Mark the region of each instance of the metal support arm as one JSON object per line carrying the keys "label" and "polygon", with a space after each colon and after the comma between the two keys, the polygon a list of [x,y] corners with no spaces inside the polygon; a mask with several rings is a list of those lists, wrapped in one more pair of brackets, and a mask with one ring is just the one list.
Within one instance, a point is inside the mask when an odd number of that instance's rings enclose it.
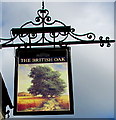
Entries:
{"label": "metal support arm", "polygon": [[[99,40],[96,40],[96,36],[95,34],[91,32],[83,34],[77,34],[75,33],[75,29],[70,26],[67,26],[62,22],[58,20],[53,20],[55,21],[51,22],[51,18],[49,15],[49,11],[46,9],[44,9],[44,2],[42,2],[42,9],[39,9],[37,12],[38,16],[35,18],[35,22],[31,21],[27,22],[20,27],[21,28],[12,28],[11,31],[11,38],[7,39],[1,38],[0,39],[1,40],[3,41],[1,45],[2,45],[3,49],[5,47],[19,47],[44,46],[53,45],[55,48],[55,45],[65,46],[69,45],[78,44],[93,44],[100,43],[100,46],[103,47],[105,42],[106,44],[107,42],[107,47],[109,47],[111,46],[110,42],[111,43],[115,42],[115,40],[110,40],[109,36],[108,38],[107,36],[104,40],[102,36],[99,37]],[[30,25],[31,27],[27,27],[28,24],[28,26]],[[60,24],[60,26],[57,25]],[[35,27],[32,27],[33,25]],[[17,42],[18,41],[20,42]]]}

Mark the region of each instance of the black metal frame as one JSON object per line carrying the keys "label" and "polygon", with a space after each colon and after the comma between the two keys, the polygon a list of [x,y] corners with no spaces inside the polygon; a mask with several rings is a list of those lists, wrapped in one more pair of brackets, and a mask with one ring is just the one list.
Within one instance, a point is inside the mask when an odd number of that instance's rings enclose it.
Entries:
{"label": "black metal frame", "polygon": [[[16,50],[15,65],[15,73],[14,90],[14,106],[13,115],[67,115],[74,114],[74,110],[73,93],[72,79],[71,62],[71,58],[70,54],[71,48],[69,47],[65,47],[67,48],[30,48],[24,49],[26,48],[21,48]],[[63,63],[67,63],[67,67],[68,69],[67,68],[68,72],[67,70],[68,78],[68,85],[69,89],[68,87],[69,93],[69,110],[60,110],[44,111],[39,110],[37,111],[18,111],[18,91],[19,87],[18,82],[20,79],[18,78],[19,70],[19,68],[18,70],[20,64],[24,65],[29,64],[27,65],[32,64],[36,64],[36,66],[41,65],[39,64],[51,63],[49,64],[53,63],[52,64],[58,63],[62,63],[63,62],[59,61],[54,62],[56,61],[52,62],[54,61],[47,62],[43,61],[45,62],[21,62],[21,59],[23,59],[27,58],[31,60],[31,59],[35,58],[58,58],[61,57],[66,57],[66,61]],[[46,57],[46,53],[49,56],[47,57]],[[34,97],[31,98],[34,99]],[[30,84],[31,86],[31,81]],[[25,72],[24,74],[26,74]]]}
{"label": "black metal frame", "polygon": [[[35,19],[36,22],[35,23],[31,21],[27,22],[24,24],[19,28],[12,28],[10,34],[11,32],[11,38],[7,39],[0,38],[0,40],[6,41],[2,44],[3,49],[5,47],[28,47],[28,45],[31,49],[31,46],[43,46],[54,45],[55,48],[55,45],[61,45],[59,46],[65,45],[65,46],[73,44],[91,44],[100,43],[100,46],[103,47],[105,42],[106,44],[107,42],[107,47],[109,47],[112,45],[109,43],[115,42],[115,40],[110,40],[109,36],[108,38],[107,36],[104,41],[102,36],[99,37],[99,40],[95,40],[96,36],[95,34],[91,32],[83,34],[79,34],[81,35],[75,33],[75,29],[70,26],[67,26],[62,22],[58,20],[53,20],[55,21],[51,22],[51,17],[49,16],[49,12],[48,10],[44,8],[44,2],[42,2],[42,9],[39,9],[37,12],[38,16]],[[14,44],[11,42],[15,42],[15,38],[16,40],[19,36],[20,43],[14,43]],[[35,27],[25,27],[28,25],[32,25]],[[73,40],[68,40],[67,42],[68,37],[73,38]],[[56,24],[60,24],[60,26],[55,26],[55,23]],[[52,26],[53,24],[54,26]]]}

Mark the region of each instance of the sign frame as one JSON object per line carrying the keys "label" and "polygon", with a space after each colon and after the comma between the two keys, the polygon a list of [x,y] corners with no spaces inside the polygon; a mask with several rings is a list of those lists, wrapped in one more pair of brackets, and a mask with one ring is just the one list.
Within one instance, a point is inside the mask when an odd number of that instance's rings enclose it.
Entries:
{"label": "sign frame", "polygon": [[[70,114],[74,114],[74,110],[73,93],[72,80],[71,63],[71,59],[70,52],[71,48],[69,47],[65,47],[67,48],[20,48],[16,49],[15,66],[15,71],[14,90],[14,109],[13,114],[16,115],[61,115]],[[28,93],[20,92],[20,89],[23,90],[23,86],[25,86],[26,82],[25,84],[21,84],[22,80],[22,77],[23,75],[24,77],[26,72],[22,75],[21,70],[22,69],[26,69],[25,66],[32,66],[30,65],[42,66],[43,64],[53,66],[51,65],[63,67],[65,64],[65,69],[66,69],[65,73],[67,73],[67,78],[68,82],[66,82],[66,83],[68,87],[64,88],[68,91],[67,95],[62,95],[62,94],[58,96],[58,95],[54,97],[53,96],[48,98],[44,97],[47,99],[46,101],[42,99],[44,102],[42,103],[42,107],[32,107],[25,109],[24,108],[25,104],[24,103],[27,99],[31,99],[33,100],[37,98],[41,99],[40,97],[32,96],[34,97],[29,96],[30,93],[26,94]],[[55,99],[55,105],[58,104],[57,108],[59,109],[57,110],[44,110],[46,109],[45,106],[46,104],[50,104],[51,101],[54,102]],[[31,103],[26,103],[26,106],[29,106],[30,104]],[[31,83],[33,87],[34,84],[32,84],[32,80],[31,79]],[[66,105],[68,104],[68,106],[66,109]],[[22,109],[21,104],[23,107]],[[63,76],[62,72],[61,74]],[[66,96],[65,97],[65,98],[62,97]],[[30,92],[32,89],[29,91]],[[49,96],[52,94],[48,95]],[[20,67],[24,67],[22,68]],[[67,66],[67,70],[66,68]],[[60,70],[62,71],[62,69]],[[50,106],[52,105],[48,105]],[[63,106],[64,104],[64,108]],[[54,89],[55,91],[55,88]],[[22,100],[22,103],[21,102]],[[66,102],[67,101],[69,102]]]}

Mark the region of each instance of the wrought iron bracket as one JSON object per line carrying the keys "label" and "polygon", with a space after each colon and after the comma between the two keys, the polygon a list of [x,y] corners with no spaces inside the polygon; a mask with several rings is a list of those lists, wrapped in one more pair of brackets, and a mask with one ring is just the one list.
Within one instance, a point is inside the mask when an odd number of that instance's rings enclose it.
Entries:
{"label": "wrought iron bracket", "polygon": [[[59,45],[61,48],[64,44],[64,46],[76,44],[93,44],[100,43],[100,46],[103,47],[105,43],[107,43],[107,47],[109,47],[112,45],[109,43],[115,42],[115,40],[110,40],[109,36],[108,38],[107,36],[104,40],[102,36],[99,37],[99,40],[96,40],[96,36],[95,34],[91,32],[83,34],[77,34],[75,33],[75,29],[70,26],[67,26],[62,22],[58,20],[53,20],[55,21],[51,22],[52,20],[50,16],[49,17],[49,12],[48,10],[44,8],[44,2],[42,2],[42,9],[39,9],[37,12],[37,17],[35,18],[35,22],[31,21],[27,22],[24,24],[19,28],[12,28],[10,32],[11,34],[11,38],[6,39],[2,38],[0,38],[0,40],[4,41],[1,43],[2,47],[23,47],[40,46],[44,46],[53,45],[54,47],[57,45]],[[26,27],[28,26],[34,26],[32,27]],[[15,39],[19,38],[18,39],[18,40]],[[20,42],[17,42],[18,41]]]}
{"label": "wrought iron bracket", "polygon": [[10,109],[13,109],[14,107],[12,104],[11,100],[9,96],[8,91],[2,76],[0,72],[0,81],[2,85],[2,90],[1,88],[2,92],[2,103],[1,101],[2,105],[2,114],[4,118],[5,120],[5,118],[9,118],[10,116],[10,110],[7,110],[6,108],[8,105]]}

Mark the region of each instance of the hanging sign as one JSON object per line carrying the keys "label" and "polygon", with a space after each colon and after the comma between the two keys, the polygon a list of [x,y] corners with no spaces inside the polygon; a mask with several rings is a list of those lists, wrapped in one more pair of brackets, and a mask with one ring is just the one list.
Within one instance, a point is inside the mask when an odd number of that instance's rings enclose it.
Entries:
{"label": "hanging sign", "polygon": [[21,48],[16,50],[16,62],[15,71],[14,96],[14,115],[35,115],[49,115],[68,114],[72,114],[74,113],[73,108],[73,103],[72,82],[71,68],[70,55],[70,48],[68,47],[66,48]]}

